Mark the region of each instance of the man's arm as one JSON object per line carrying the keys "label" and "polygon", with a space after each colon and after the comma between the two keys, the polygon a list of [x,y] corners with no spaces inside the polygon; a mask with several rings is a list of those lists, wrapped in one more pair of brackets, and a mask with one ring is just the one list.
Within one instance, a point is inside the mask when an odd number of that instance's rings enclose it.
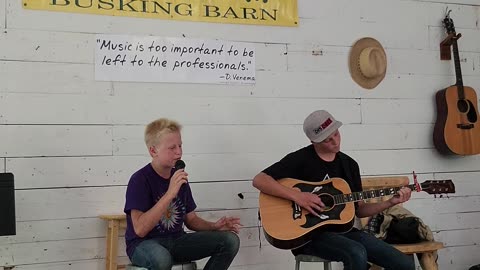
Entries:
{"label": "man's arm", "polygon": [[238,234],[241,226],[239,218],[231,217],[224,217],[220,218],[217,222],[211,222],[207,221],[196,215],[197,214],[193,211],[186,215],[185,220],[185,225],[190,229],[196,231],[220,230],[225,231],[232,231]]}
{"label": "man's arm", "polygon": [[262,192],[270,195],[294,201],[299,192],[293,189],[284,186],[278,183],[276,180],[266,173],[261,172],[255,176],[252,183],[254,187],[258,189]]}
{"label": "man's arm", "polygon": [[258,189],[262,192],[270,195],[282,198],[296,202],[300,206],[304,208],[316,216],[320,215],[316,212],[321,212],[325,207],[319,196],[306,192],[301,192],[298,190],[286,187],[280,184],[273,178],[265,173],[261,172],[254,177],[253,182],[253,186]]}
{"label": "man's arm", "polygon": [[205,231],[212,230],[214,229],[213,224],[215,223],[207,221],[196,215],[197,214],[193,211],[187,214],[186,215],[185,220],[185,224],[190,230],[197,231]]}
{"label": "man's arm", "polygon": [[137,235],[142,238],[146,236],[158,223],[161,218],[166,212],[168,207],[171,202],[175,197],[166,193],[152,208],[145,212],[139,210],[133,209],[130,212],[132,220],[134,230]]}
{"label": "man's arm", "polygon": [[397,195],[394,196],[389,200],[376,203],[365,203],[362,201],[358,201],[358,208],[356,212],[357,217],[361,218],[366,217],[372,216],[379,213],[388,208],[401,203],[405,202],[409,200],[411,195],[411,190],[405,186],[404,188],[400,189]]}

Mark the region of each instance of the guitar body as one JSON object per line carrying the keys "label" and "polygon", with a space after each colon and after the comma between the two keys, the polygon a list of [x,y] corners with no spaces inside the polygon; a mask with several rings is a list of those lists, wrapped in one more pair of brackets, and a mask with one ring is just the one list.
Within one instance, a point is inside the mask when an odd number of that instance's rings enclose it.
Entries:
{"label": "guitar body", "polygon": [[320,213],[320,218],[311,214],[306,210],[301,208],[291,201],[261,193],[259,198],[260,214],[266,238],[273,246],[282,249],[291,249],[299,247],[309,242],[311,234],[315,231],[320,230],[343,232],[349,231],[353,226],[355,211],[354,202],[338,205],[334,204],[332,195],[338,195],[351,193],[349,185],[345,180],[338,178],[334,178],[320,182],[310,182],[289,178],[277,180],[279,183],[287,187],[319,195],[327,207],[325,211]]}
{"label": "guitar body", "polygon": [[444,154],[473,155],[480,153],[480,127],[477,100],[478,101],[475,90],[469,87],[463,85],[464,99],[459,100],[457,86],[453,85],[445,89],[438,91],[436,95],[437,113],[437,118],[434,129],[434,144],[438,151]]}

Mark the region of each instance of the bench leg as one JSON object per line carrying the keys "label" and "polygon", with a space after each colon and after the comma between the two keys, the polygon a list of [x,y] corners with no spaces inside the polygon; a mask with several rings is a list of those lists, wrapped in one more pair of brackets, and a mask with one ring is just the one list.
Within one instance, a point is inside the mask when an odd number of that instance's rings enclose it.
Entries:
{"label": "bench leg", "polygon": [[106,270],[117,270],[117,262],[118,248],[119,226],[119,221],[117,220],[111,220],[108,222],[107,237],[106,235],[107,241],[107,249],[105,261],[106,261]]}
{"label": "bench leg", "polygon": [[438,265],[436,261],[436,257],[438,257],[432,252],[428,252],[422,254],[420,259],[419,260],[421,266],[423,270],[438,270]]}

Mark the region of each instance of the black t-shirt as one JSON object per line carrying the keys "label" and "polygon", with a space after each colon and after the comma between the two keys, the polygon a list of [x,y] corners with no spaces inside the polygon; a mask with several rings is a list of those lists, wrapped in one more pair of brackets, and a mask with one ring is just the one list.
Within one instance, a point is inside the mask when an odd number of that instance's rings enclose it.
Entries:
{"label": "black t-shirt", "polygon": [[358,163],[347,155],[341,152],[338,153],[333,161],[327,162],[321,159],[317,154],[312,144],[308,146],[291,153],[269,167],[262,171],[277,180],[284,178],[293,178],[304,181],[317,182],[329,179],[330,178],[338,177],[347,181],[352,192],[362,191],[361,181]]}

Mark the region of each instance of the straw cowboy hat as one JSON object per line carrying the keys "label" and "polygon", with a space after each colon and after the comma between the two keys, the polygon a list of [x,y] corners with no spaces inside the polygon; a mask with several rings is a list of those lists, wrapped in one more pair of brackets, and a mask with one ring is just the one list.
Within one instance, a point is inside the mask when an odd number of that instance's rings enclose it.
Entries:
{"label": "straw cowboy hat", "polygon": [[350,52],[349,61],[349,68],[352,79],[358,84],[364,88],[369,89],[375,88],[384,78],[386,73],[387,61],[386,54],[381,44],[376,40],[369,37],[365,37],[355,42]]}

